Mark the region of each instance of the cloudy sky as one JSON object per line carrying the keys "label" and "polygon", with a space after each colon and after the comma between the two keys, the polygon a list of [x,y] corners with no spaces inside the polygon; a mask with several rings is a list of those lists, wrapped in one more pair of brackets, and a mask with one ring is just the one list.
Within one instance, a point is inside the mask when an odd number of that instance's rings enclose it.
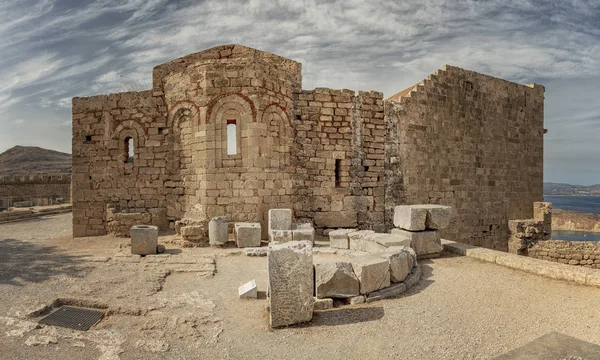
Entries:
{"label": "cloudy sky", "polygon": [[303,63],[304,88],[327,87],[382,91],[388,96],[419,81],[447,63],[523,83],[537,82],[546,86],[545,139],[545,181],[590,184],[600,183],[600,0],[515,1],[501,0],[477,1],[441,0],[390,1],[386,0],[252,0],[248,1],[86,0],[0,0],[0,152],[16,145],[34,145],[66,152],[71,151],[70,106],[72,97],[150,88],[153,65],[220,44],[239,43],[294,59]]}

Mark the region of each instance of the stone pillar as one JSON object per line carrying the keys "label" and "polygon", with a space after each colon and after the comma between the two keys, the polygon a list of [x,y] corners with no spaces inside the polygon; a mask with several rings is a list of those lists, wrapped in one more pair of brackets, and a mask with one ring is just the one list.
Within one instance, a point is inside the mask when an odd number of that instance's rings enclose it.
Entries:
{"label": "stone pillar", "polygon": [[312,319],[314,303],[313,293],[314,287],[312,245],[310,241],[292,241],[286,243],[269,245],[268,252],[269,297],[270,313],[270,326],[274,328],[310,321]]}
{"label": "stone pillar", "polygon": [[227,243],[228,239],[228,224],[227,217],[223,216],[213,217],[209,223],[209,244],[215,246],[221,246]]}

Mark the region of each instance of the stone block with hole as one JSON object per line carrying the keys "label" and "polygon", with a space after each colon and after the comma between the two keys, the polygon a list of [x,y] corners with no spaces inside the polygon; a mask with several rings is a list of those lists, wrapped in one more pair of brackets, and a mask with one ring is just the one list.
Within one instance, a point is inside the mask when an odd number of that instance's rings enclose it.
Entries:
{"label": "stone block with hole", "polygon": [[234,228],[236,240],[236,244],[238,248],[251,247],[260,247],[261,241],[261,227],[260,223],[240,222],[234,223]]}
{"label": "stone block with hole", "polygon": [[130,230],[131,240],[131,253],[137,255],[151,255],[157,253],[158,239],[158,227],[149,225],[133,225]]}

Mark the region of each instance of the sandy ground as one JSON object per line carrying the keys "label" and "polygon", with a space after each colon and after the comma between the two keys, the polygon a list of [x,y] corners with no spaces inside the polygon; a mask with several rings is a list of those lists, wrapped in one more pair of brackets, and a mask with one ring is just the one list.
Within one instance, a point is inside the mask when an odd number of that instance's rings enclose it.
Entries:
{"label": "sandy ground", "polygon": [[[266,258],[247,257],[232,249],[178,249],[168,245],[168,254],[143,258],[128,256],[127,239],[100,237],[72,240],[70,230],[71,214],[66,214],[0,226],[0,359],[241,359],[250,358],[273,359],[369,359],[386,358],[409,359],[490,359],[553,331],[600,344],[600,290],[547,279],[462,257],[448,256],[433,260],[422,261],[423,276],[419,284],[399,298],[355,306],[345,306],[316,314],[310,324],[275,330],[269,330],[264,300],[240,300],[237,296],[237,286],[254,278],[262,292],[266,289]],[[109,307],[111,314],[87,332],[37,325],[38,317],[29,316],[57,299],[76,304]]]}

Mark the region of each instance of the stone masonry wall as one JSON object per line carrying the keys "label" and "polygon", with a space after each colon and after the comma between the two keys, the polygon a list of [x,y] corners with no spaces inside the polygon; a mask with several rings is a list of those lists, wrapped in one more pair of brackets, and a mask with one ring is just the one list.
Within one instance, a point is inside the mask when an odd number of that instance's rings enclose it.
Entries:
{"label": "stone masonry wall", "polygon": [[355,92],[351,90],[338,90],[318,88],[310,91],[304,91],[298,95],[297,112],[294,123],[295,141],[294,167],[296,171],[294,182],[298,197],[294,205],[295,214],[305,220],[313,221],[318,228],[358,227],[364,229],[383,230],[384,206],[384,161],[385,129],[383,111],[383,94],[378,92]]}
{"label": "stone masonry wall", "polygon": [[[507,251],[508,219],[532,217],[531,203],[542,200],[543,156],[543,110],[544,88],[538,85],[525,86],[448,65],[405,94],[400,94],[386,102],[386,114],[388,129],[386,168],[386,210],[400,204],[434,203],[451,206],[454,212],[452,224],[441,233],[443,237],[503,251]],[[386,222],[390,222],[390,210]]]}
{"label": "stone masonry wall", "polygon": [[70,190],[71,178],[70,174],[33,174],[26,176],[0,176],[0,198],[10,198],[14,201],[22,201],[20,200],[32,201],[36,204],[42,204],[44,198],[46,203],[51,199],[62,198],[64,202],[70,202]]}
{"label": "stone masonry wall", "polygon": [[530,248],[537,243],[550,240],[552,227],[552,207],[551,203],[545,202],[535,202],[533,205],[533,218],[520,220],[509,220],[508,225],[509,229],[508,252],[527,256]]}

